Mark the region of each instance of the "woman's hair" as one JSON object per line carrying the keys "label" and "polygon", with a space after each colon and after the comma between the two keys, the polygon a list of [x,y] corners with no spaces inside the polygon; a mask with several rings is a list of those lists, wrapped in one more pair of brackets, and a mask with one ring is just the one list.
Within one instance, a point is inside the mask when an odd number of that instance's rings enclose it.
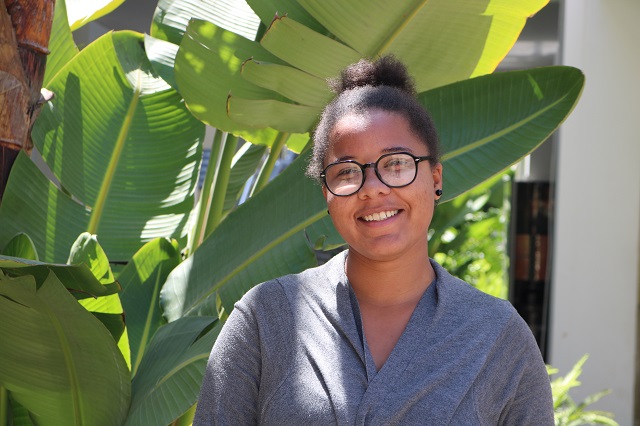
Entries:
{"label": "woman's hair", "polygon": [[330,135],[335,125],[341,118],[351,114],[361,115],[373,110],[381,110],[399,114],[405,118],[414,134],[424,143],[433,159],[430,164],[434,165],[439,162],[439,143],[437,133],[430,114],[417,100],[415,86],[404,64],[389,54],[374,61],[364,59],[343,69],[340,77],[329,81],[329,86],[338,95],[325,108],[313,135],[314,143],[312,157],[307,168],[307,176],[319,181],[319,176],[323,169],[326,155],[330,142]]}

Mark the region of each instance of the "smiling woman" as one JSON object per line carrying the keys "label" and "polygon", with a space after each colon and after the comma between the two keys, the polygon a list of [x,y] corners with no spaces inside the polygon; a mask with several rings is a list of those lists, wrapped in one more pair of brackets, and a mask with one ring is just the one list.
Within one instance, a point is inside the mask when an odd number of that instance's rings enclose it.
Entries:
{"label": "smiling woman", "polygon": [[323,425],[332,424],[473,424],[554,425],[550,383],[538,347],[528,327],[509,304],[473,289],[470,285],[450,275],[428,255],[428,231],[438,199],[442,196],[443,170],[439,157],[437,132],[427,111],[417,102],[411,81],[403,64],[390,56],[372,62],[363,60],[345,69],[333,85],[338,95],[325,109],[314,134],[314,152],[307,174],[320,182],[334,226],[350,247],[323,266],[260,284],[237,303],[213,348],[204,379],[194,425],[223,424]]}

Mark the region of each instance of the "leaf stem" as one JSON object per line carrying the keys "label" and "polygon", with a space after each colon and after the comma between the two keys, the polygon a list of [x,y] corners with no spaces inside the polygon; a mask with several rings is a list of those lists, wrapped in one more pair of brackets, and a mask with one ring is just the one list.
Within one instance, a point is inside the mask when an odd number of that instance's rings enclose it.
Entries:
{"label": "leaf stem", "polygon": [[136,87],[133,94],[128,110],[121,127],[99,191],[92,209],[92,211],[87,231],[91,234],[97,234],[98,228],[106,202],[115,174],[118,165],[131,127],[140,96],[140,90]]}
{"label": "leaf stem", "polygon": [[213,185],[213,191],[205,228],[204,238],[211,234],[221,221],[224,204],[231,171],[231,167],[233,159],[237,146],[238,137],[227,134],[227,137],[223,140],[221,146],[222,154],[217,168],[216,175]]}
{"label": "leaf stem", "polygon": [[[400,35],[406,28],[415,18],[428,2],[428,0],[422,0],[421,4],[413,6],[411,12],[403,14],[403,20],[401,24],[396,26],[392,33],[387,36],[375,50],[375,56],[380,56],[384,54],[388,50],[390,46]],[[373,57],[374,55],[370,55]]]}
{"label": "leaf stem", "polygon": [[74,424],[80,426],[85,418],[84,407],[84,397],[80,389],[80,382],[76,368],[76,363],[71,348],[71,344],[58,317],[56,317],[49,306],[45,305],[47,315],[60,341],[60,347],[64,361],[64,365],[68,376],[70,397],[73,408],[73,413]]}
{"label": "leaf stem", "polygon": [[0,426],[7,426],[8,419],[9,415],[8,406],[8,392],[5,387],[0,386]]}
{"label": "leaf stem", "polygon": [[216,128],[214,136],[203,187],[200,197],[199,204],[198,218],[197,219],[189,253],[193,253],[196,248],[201,244],[205,237],[204,233],[211,203],[213,183],[215,181],[217,172],[219,167],[220,155],[224,133]]}
{"label": "leaf stem", "polygon": [[132,377],[135,377],[144,354],[146,350],[147,345],[150,341],[150,332],[152,328],[152,322],[158,299],[158,295],[162,284],[160,281],[161,280],[162,266],[157,269],[155,276],[153,291],[149,307],[145,321],[142,335],[139,346],[136,353],[136,357],[131,366]]}
{"label": "leaf stem", "polygon": [[182,316],[187,316],[196,309],[199,304],[203,303],[206,299],[252,263],[265,254],[270,250],[296,233],[303,230],[327,215],[327,211],[323,209],[294,226],[286,232],[282,234],[261,249],[251,255],[235,268],[219,280],[212,286],[206,292],[184,309]]}
{"label": "leaf stem", "polygon": [[290,133],[284,132],[279,132],[270,150],[268,158],[260,172],[251,194],[253,195],[263,189],[268,183],[276,163],[277,159],[278,159],[290,136]]}

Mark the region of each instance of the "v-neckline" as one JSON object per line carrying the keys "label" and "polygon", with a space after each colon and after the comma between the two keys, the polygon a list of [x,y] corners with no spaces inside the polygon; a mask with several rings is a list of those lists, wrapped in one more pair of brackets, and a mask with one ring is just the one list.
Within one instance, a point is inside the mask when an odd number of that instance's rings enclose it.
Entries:
{"label": "v-neckline", "polygon": [[[367,380],[370,386],[377,377],[389,370],[404,370],[415,354],[415,350],[411,350],[407,343],[414,341],[411,336],[415,334],[416,328],[420,325],[430,324],[434,315],[437,300],[436,277],[422,295],[412,313],[406,326],[383,365],[379,370],[376,368],[374,359],[366,340],[360,308],[354,291],[349,283],[349,291],[350,299],[353,315],[356,325],[364,358],[363,360],[367,376]],[[345,278],[347,283],[349,282],[345,273]]]}

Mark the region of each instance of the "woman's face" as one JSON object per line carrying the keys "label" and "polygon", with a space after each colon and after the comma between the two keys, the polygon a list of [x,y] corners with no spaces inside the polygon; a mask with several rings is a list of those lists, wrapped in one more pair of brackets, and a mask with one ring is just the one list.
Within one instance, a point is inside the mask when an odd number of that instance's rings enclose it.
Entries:
{"label": "woman's face", "polygon": [[[344,197],[335,196],[323,187],[329,211],[335,227],[349,245],[351,253],[373,260],[391,260],[408,253],[427,255],[428,230],[433,214],[436,189],[441,188],[442,168],[440,164],[433,167],[425,160],[418,164],[417,177],[412,184],[399,188],[390,188],[380,181],[371,167],[365,169],[366,178],[363,186],[356,194]],[[337,161],[351,159],[363,164],[375,162],[384,153],[405,151],[417,156],[425,156],[430,154],[425,144],[413,134],[406,119],[400,115],[380,110],[373,110],[364,115],[349,115],[340,119],[332,130],[324,166]]]}

